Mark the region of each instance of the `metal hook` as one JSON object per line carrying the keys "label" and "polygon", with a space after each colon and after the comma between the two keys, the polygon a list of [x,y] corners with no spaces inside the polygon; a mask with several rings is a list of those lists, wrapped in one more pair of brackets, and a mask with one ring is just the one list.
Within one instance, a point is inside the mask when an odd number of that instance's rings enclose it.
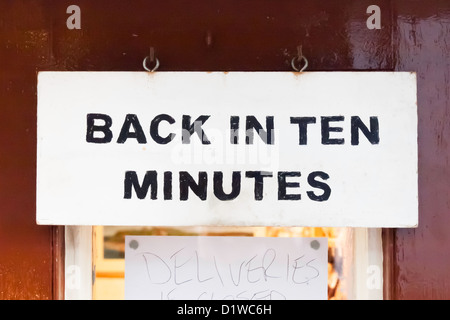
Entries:
{"label": "metal hook", "polygon": [[143,68],[147,71],[152,72],[156,71],[159,67],[159,63],[160,64],[158,59],[156,57],[155,62],[155,66],[151,69],[148,68],[146,64],[149,57],[148,56],[144,58],[143,63]]}
{"label": "metal hook", "polygon": [[299,57],[299,58],[303,56],[302,49],[302,45],[298,45],[300,46],[297,46],[297,57]]}
{"label": "metal hook", "polygon": [[[294,57],[291,62],[291,65],[293,69],[297,72],[303,72],[308,66],[308,59],[307,61],[306,57],[303,56],[299,58],[298,57]],[[295,66],[295,62],[302,60],[304,61],[304,64],[302,68],[300,68],[300,69]]]}
{"label": "metal hook", "polygon": [[[303,72],[308,66],[308,61],[302,52],[302,46],[300,45],[298,46],[297,47],[297,56],[292,59],[291,64],[292,68],[297,72]],[[300,62],[302,59],[304,62],[304,64],[302,68],[297,68],[295,64],[297,63],[295,62]]]}
{"label": "metal hook", "polygon": [[[155,51],[153,47],[150,47],[150,49],[149,56],[146,56],[143,61],[143,68],[147,71],[152,72],[156,71],[159,67],[159,61],[155,56]],[[147,66],[147,59],[149,59],[150,57],[150,62],[154,62],[155,64],[155,66],[151,69],[150,70]]]}

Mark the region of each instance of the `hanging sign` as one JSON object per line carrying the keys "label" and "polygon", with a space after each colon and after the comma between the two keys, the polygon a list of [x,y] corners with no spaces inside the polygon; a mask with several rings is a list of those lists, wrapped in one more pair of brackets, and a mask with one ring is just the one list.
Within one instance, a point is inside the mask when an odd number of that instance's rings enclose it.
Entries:
{"label": "hanging sign", "polygon": [[157,72],[40,72],[38,78],[37,137],[37,222],[42,224],[89,225],[195,225],[413,227],[418,224],[417,173],[417,115],[415,74],[403,72],[323,72],[301,73],[275,72]]}
{"label": "hanging sign", "polygon": [[127,236],[125,240],[125,298],[133,300],[141,299],[152,300],[297,300],[327,300],[328,262],[327,238],[215,237],[137,236]]}

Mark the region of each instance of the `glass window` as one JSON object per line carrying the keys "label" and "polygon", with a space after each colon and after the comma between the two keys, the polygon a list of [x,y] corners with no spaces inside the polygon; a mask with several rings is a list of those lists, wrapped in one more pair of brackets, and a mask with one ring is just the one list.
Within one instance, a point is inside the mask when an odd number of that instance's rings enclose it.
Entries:
{"label": "glass window", "polygon": [[348,228],[294,227],[141,227],[119,226],[97,226],[92,228],[93,237],[92,246],[93,250],[92,261],[95,278],[92,287],[92,299],[124,299],[125,283],[124,277],[125,271],[124,253],[125,249],[125,235],[178,236],[232,236],[255,237],[326,237],[328,241],[328,299],[382,299],[381,234],[381,229]]}

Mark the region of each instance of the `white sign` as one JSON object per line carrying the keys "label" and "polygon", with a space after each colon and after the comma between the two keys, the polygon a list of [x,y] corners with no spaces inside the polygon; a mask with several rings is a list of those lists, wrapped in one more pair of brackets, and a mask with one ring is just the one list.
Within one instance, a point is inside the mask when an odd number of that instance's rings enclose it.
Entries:
{"label": "white sign", "polygon": [[205,73],[201,72],[41,72],[38,77],[37,174],[37,222],[42,224],[91,225],[191,225],[413,227],[418,224],[417,159],[417,115],[415,74],[402,72],[314,72],[310,73],[256,72]]}
{"label": "white sign", "polygon": [[243,237],[200,237],[148,236],[127,236],[125,240],[125,299],[175,300],[260,300],[327,299],[328,261],[327,238],[271,238]]}

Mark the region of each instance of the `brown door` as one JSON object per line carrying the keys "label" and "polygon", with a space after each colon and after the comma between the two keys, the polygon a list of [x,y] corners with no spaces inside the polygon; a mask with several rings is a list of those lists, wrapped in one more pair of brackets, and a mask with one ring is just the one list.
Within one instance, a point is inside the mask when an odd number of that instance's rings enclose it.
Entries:
{"label": "brown door", "polygon": [[[96,71],[143,71],[142,62],[153,46],[155,56],[160,60],[160,71],[188,70],[208,71],[291,71],[291,60],[297,56],[299,46],[309,62],[308,71],[385,70],[418,71],[419,134],[419,228],[413,229],[385,230],[385,297],[394,299],[423,298],[450,298],[449,272],[447,248],[450,244],[449,221],[449,153],[448,136],[449,80],[449,34],[450,2],[443,0],[421,2],[409,0],[396,1],[379,0],[375,3],[380,9],[380,29],[368,27],[366,23],[371,15],[366,9],[375,1],[258,0],[132,1],[57,1],[34,0],[30,1],[1,1],[0,6],[0,109],[2,113],[0,131],[0,299],[55,299],[61,297],[61,228],[35,225],[36,110],[36,72],[41,70]],[[67,27],[73,12],[66,9],[74,3],[80,10],[80,29]]]}

